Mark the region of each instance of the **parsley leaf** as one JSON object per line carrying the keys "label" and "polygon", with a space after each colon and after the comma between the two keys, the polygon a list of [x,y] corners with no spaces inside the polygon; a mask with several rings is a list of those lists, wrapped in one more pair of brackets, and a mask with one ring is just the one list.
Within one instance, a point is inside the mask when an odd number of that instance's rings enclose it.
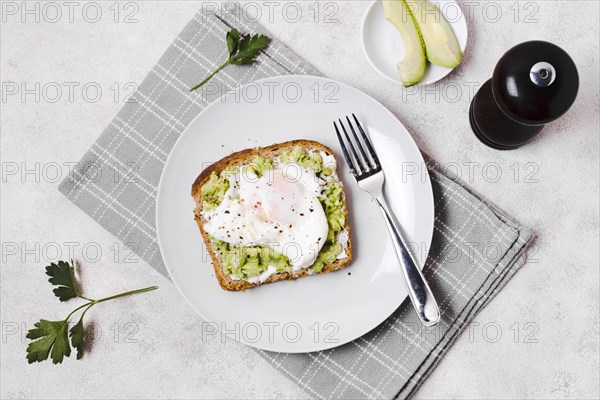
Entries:
{"label": "parsley leaf", "polygon": [[51,357],[54,364],[61,363],[65,356],[69,357],[71,350],[67,336],[68,324],[66,320],[60,321],[50,321],[42,319],[34,325],[35,327],[29,331],[26,337],[30,339],[38,339],[27,346],[27,358],[29,363],[45,361],[51,352]]}
{"label": "parsley leaf", "polygon": [[226,40],[227,46],[229,53],[229,59],[218,68],[200,83],[189,90],[189,92],[194,91],[202,86],[211,79],[219,72],[229,64],[240,65],[250,65],[255,63],[260,53],[268,44],[270,40],[267,36],[256,34],[252,36],[250,35],[244,35],[240,36],[238,30],[234,28],[226,34]]}
{"label": "parsley leaf", "polygon": [[240,60],[250,60],[253,62],[255,62],[262,49],[265,48],[269,41],[269,38],[263,35],[257,35],[251,36],[245,36],[239,43],[239,49],[238,53],[234,57],[233,64]]}
{"label": "parsley leaf", "polygon": [[238,47],[239,38],[239,34],[238,30],[234,28],[235,29],[233,29],[227,33],[226,38],[228,48],[230,57],[233,56],[236,51]]}
{"label": "parsley leaf", "polygon": [[83,321],[83,316],[77,324],[72,327],[70,331],[71,342],[73,347],[77,349],[77,359],[81,359],[83,355],[84,349],[84,339],[85,335]]}
{"label": "parsley leaf", "polygon": [[[59,261],[46,267],[46,274],[50,276],[49,282],[58,287],[52,291],[62,302],[77,297],[88,301],[74,309],[64,320],[58,321],[41,320],[34,324],[34,328],[29,330],[26,337],[32,341],[27,348],[27,359],[29,363],[42,362],[50,356],[54,364],[62,363],[64,357],[69,357],[71,353],[71,344],[77,351],[77,359],[81,359],[84,353],[85,329],[83,318],[89,309],[94,305],[122,297],[154,290],[159,287],[153,286],[122,293],[97,300],[90,299],[80,295],[76,287],[77,283],[74,273],[74,262]],[[69,319],[78,311],[85,308],[78,321],[69,331]],[[69,336],[71,341],[69,344]]]}
{"label": "parsley leaf", "polygon": [[50,277],[49,281],[52,285],[59,286],[53,290],[56,297],[58,297],[61,302],[79,296],[76,285],[77,283],[74,274],[74,266],[73,262],[69,263],[64,261],[59,261],[57,264],[53,263],[49,266],[46,267],[46,274]]}

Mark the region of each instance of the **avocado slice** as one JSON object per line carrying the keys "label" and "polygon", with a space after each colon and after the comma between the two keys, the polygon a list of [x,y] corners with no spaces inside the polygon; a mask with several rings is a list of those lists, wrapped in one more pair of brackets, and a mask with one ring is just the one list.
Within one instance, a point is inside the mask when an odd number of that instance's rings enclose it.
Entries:
{"label": "avocado slice", "polygon": [[421,81],[425,73],[426,66],[425,47],[417,26],[405,0],[383,0],[385,14],[385,18],[395,26],[402,36],[405,48],[405,57],[397,65],[401,80],[405,87],[411,86]]}
{"label": "avocado slice", "polygon": [[427,59],[434,64],[449,68],[453,68],[460,64],[462,57],[462,52],[457,38],[452,28],[438,8],[435,5],[424,0],[405,0],[419,28],[420,32],[425,44]]}

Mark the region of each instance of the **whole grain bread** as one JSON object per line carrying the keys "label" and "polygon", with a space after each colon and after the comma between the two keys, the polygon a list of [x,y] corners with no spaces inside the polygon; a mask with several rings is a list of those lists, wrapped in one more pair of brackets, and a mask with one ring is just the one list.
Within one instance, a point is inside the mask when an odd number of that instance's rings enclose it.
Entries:
{"label": "whole grain bread", "polygon": [[216,162],[204,170],[197,178],[192,186],[192,195],[196,203],[196,207],[194,211],[194,216],[197,223],[210,256],[214,267],[215,274],[221,287],[226,290],[233,291],[238,291],[265,284],[285,280],[291,280],[306,276],[332,272],[346,267],[352,261],[352,247],[350,231],[348,220],[348,210],[345,192],[341,191],[346,224],[344,229],[348,231],[348,240],[345,246],[346,257],[324,266],[321,272],[317,273],[308,268],[291,273],[277,273],[270,276],[263,282],[254,283],[244,280],[235,280],[224,273],[218,252],[204,228],[204,218],[201,213],[203,201],[201,191],[201,187],[209,180],[212,173],[219,173],[227,168],[248,164],[252,161],[255,156],[259,155],[265,158],[274,159],[286,150],[290,150],[299,145],[308,150],[321,151],[336,158],[333,151],[319,142],[304,140],[295,140],[262,148],[247,149],[232,154]]}

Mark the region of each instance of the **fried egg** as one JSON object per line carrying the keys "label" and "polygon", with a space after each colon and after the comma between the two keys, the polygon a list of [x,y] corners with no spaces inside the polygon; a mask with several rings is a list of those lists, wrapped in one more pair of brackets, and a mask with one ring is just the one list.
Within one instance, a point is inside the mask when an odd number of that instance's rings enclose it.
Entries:
{"label": "fried egg", "polygon": [[218,240],[241,246],[263,245],[271,248],[289,258],[293,271],[311,266],[315,261],[327,238],[328,224],[324,210],[319,200],[324,182],[311,170],[294,163],[287,163],[258,177],[250,171],[240,168],[234,173],[229,174],[230,186],[221,204],[207,216],[208,220],[204,225],[206,232]]}

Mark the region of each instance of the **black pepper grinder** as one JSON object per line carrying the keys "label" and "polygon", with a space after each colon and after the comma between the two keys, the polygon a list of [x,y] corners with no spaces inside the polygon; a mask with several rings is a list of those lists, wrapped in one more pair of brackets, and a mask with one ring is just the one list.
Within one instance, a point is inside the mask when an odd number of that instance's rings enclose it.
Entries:
{"label": "black pepper grinder", "polygon": [[559,118],[569,109],[575,100],[579,86],[579,81],[577,69],[572,59],[563,49],[551,43],[543,41],[529,41],[520,44],[507,51],[496,65],[492,78],[483,84],[472,100],[469,113],[472,130],[481,142],[490,147],[504,150],[517,148],[530,140],[539,133],[546,124]]}

